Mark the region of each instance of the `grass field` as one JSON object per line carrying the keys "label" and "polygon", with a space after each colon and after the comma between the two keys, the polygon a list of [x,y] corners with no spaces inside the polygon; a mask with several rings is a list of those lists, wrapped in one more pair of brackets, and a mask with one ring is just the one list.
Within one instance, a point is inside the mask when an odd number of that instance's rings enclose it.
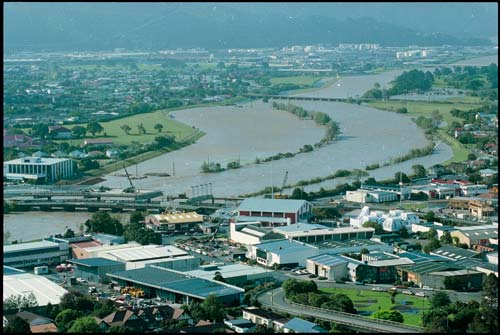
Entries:
{"label": "grass field", "polygon": [[402,313],[404,317],[404,324],[407,324],[417,326],[421,326],[422,322],[422,308],[427,309],[429,305],[425,298],[400,294],[396,294],[395,304],[391,304],[391,295],[387,292],[379,292],[354,289],[332,288],[322,288],[321,291],[329,293],[344,294],[352,300],[359,314],[367,316],[373,314],[379,310],[386,310],[395,309]]}
{"label": "grass field", "polygon": [[[368,106],[383,110],[394,111],[402,107],[406,107],[409,113],[406,114],[415,118],[421,115],[430,118],[433,110],[438,110],[443,116],[443,120],[449,124],[454,121],[462,122],[463,120],[455,117],[450,114],[450,110],[455,109],[468,110],[480,107],[480,104],[465,103],[462,101],[450,103],[429,102],[415,101],[373,101],[367,103]],[[453,157],[442,164],[445,165],[455,162],[459,162],[467,160],[467,155],[471,153],[471,150],[467,149],[464,145],[451,136],[443,129],[439,129],[438,134],[441,140],[450,145],[453,151]]]}
{"label": "grass field", "polygon": [[[121,119],[100,123],[104,129],[102,133],[98,134],[94,137],[87,133],[86,138],[111,138],[114,144],[129,144],[135,141],[141,143],[149,142],[153,141],[156,136],[165,134],[174,135],[178,141],[194,133],[195,129],[190,126],[177,121],[169,116],[170,110],[160,110],[154,112],[143,114],[139,114]],[[74,139],[70,140],[62,140],[57,142],[67,142],[73,145],[79,145],[83,143],[83,139]],[[139,134],[137,126],[142,122],[146,130],[146,134]],[[161,134],[154,129],[154,125],[158,123],[164,125]],[[128,135],[119,127],[123,125],[128,125],[131,129]],[[69,130],[78,125],[86,127],[86,124],[66,125]]]}
{"label": "grass field", "polygon": [[[85,64],[84,64],[80,65],[65,65],[61,66],[61,69],[68,70],[76,70],[74,71],[81,70],[94,71],[98,69],[105,71],[111,71],[124,70],[129,68],[129,66],[124,64],[110,65]],[[142,71],[161,70],[162,68],[160,64],[151,64],[137,64],[138,69]]]}
{"label": "grass field", "polygon": [[313,85],[316,82],[321,79],[320,77],[310,76],[291,76],[287,77],[274,77],[270,79],[271,85],[286,84],[309,85]]}

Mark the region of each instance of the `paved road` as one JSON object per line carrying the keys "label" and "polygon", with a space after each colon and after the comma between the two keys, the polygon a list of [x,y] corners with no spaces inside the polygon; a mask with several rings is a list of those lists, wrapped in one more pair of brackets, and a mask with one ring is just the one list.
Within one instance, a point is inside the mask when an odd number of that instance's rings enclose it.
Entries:
{"label": "paved road", "polygon": [[346,325],[356,329],[368,332],[406,333],[423,333],[425,329],[369,318],[351,314],[315,308],[314,307],[291,304],[285,301],[284,296],[284,292],[280,287],[260,295],[259,300],[263,306],[270,307],[277,311],[287,312],[296,315],[309,316]]}

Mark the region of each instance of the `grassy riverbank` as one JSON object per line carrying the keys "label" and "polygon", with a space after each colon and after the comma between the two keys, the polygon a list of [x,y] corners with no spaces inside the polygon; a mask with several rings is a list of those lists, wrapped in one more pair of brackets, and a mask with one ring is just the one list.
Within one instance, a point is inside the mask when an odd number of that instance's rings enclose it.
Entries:
{"label": "grassy riverbank", "polygon": [[[396,112],[397,109],[405,107],[408,111],[407,115],[417,118],[417,117],[422,116],[429,118],[431,117],[433,111],[438,110],[443,117],[443,121],[449,124],[454,121],[461,122],[463,120],[453,116],[450,112],[453,109],[468,110],[481,107],[480,104],[469,103],[461,101],[457,102],[435,102],[413,101],[372,101],[365,104],[368,106],[387,111]],[[437,132],[439,139],[452,147],[453,155],[451,158],[442,164],[445,165],[455,162],[460,162],[466,160],[471,151],[464,145],[448,134],[445,129],[438,129]]]}

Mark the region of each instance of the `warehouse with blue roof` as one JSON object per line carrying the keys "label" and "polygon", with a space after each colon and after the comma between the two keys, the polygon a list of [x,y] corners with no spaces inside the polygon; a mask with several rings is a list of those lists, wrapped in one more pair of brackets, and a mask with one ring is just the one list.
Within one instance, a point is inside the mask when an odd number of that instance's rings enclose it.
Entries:
{"label": "warehouse with blue roof", "polygon": [[188,304],[192,301],[202,301],[212,294],[216,296],[221,303],[227,306],[239,305],[242,301],[244,290],[235,286],[211,280],[190,277],[180,272],[155,266],[151,266],[143,268],[130,270],[113,273],[107,273],[112,282],[120,286],[133,286],[141,289],[145,292],[147,297],[159,297],[164,300],[174,303]]}

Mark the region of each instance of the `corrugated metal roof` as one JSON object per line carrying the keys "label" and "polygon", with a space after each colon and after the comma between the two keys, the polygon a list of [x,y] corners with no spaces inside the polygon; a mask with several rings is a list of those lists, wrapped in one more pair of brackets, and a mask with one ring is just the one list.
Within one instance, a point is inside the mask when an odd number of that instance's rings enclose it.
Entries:
{"label": "corrugated metal roof", "polygon": [[307,201],[303,200],[277,199],[251,198],[246,199],[239,205],[238,210],[242,211],[253,211],[276,212],[296,213]]}
{"label": "corrugated metal roof", "polygon": [[28,273],[23,273],[15,275],[3,275],[3,301],[12,295],[21,295],[25,296],[31,293],[35,295],[37,302],[39,306],[46,306],[49,302],[52,304],[59,304],[61,297],[68,291],[45,277]]}
{"label": "corrugated metal roof", "polygon": [[122,262],[116,261],[104,258],[98,257],[94,258],[78,259],[72,259],[67,261],[78,265],[79,265],[91,267],[108,266],[112,265],[125,264]]}
{"label": "corrugated metal roof", "polygon": [[323,254],[321,255],[315,256],[308,259],[316,263],[319,263],[326,266],[333,266],[342,264],[346,264],[349,262],[348,261],[339,256],[327,254]]}
{"label": "corrugated metal roof", "polygon": [[138,247],[111,251],[107,253],[121,260],[126,261],[137,261],[169,257],[174,257],[181,256],[189,254],[185,251],[173,246],[166,246],[149,245]]}
{"label": "corrugated metal roof", "polygon": [[107,274],[111,277],[129,281],[148,286],[149,285],[162,288],[168,291],[178,292],[183,294],[201,298],[205,298],[212,293],[218,296],[237,294],[245,291],[235,287],[197,278],[193,278],[165,269],[161,269],[154,267],[147,267],[145,268],[137,269]]}
{"label": "corrugated metal roof", "polygon": [[177,213],[159,214],[153,215],[154,217],[160,221],[160,223],[178,223],[199,222],[203,222],[203,216],[198,214],[195,212],[187,212],[185,213]]}
{"label": "corrugated metal roof", "polygon": [[313,246],[300,242],[291,241],[287,240],[277,240],[279,241],[274,241],[262,243],[255,245],[258,249],[268,251],[266,252],[281,253],[285,252],[287,253],[300,251],[305,250],[315,249]]}

